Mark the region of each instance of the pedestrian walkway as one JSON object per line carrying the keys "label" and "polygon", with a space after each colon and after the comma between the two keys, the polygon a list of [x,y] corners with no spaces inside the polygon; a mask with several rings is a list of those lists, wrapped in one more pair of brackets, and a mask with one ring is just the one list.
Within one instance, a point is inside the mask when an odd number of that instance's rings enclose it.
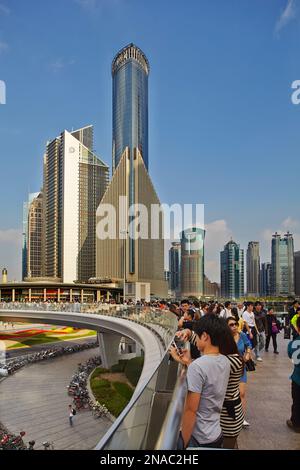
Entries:
{"label": "pedestrian walkway", "polygon": [[290,418],[291,412],[291,381],[289,380],[293,367],[291,360],[287,357],[287,350],[288,340],[283,340],[283,332],[281,332],[278,338],[279,350],[280,354],[276,356],[270,343],[269,352],[262,353],[263,362],[257,364],[255,372],[248,372],[247,397],[248,404],[246,418],[252,426],[243,430],[238,440],[240,449],[251,450],[300,450],[300,434],[295,433],[286,426],[286,420]]}
{"label": "pedestrian walkway", "polygon": [[0,421],[12,432],[16,434],[23,430],[27,433],[24,440],[27,444],[32,439],[36,441],[36,449],[42,448],[42,441],[53,441],[55,449],[93,449],[112,423],[106,418],[94,419],[91,412],[86,410],[77,412],[73,420],[73,428],[69,424],[69,418],[68,405],[72,403],[72,397],[68,396],[67,389],[71,377],[77,368],[78,363],[82,363],[100,351],[96,348],[32,365],[24,368],[0,383]]}

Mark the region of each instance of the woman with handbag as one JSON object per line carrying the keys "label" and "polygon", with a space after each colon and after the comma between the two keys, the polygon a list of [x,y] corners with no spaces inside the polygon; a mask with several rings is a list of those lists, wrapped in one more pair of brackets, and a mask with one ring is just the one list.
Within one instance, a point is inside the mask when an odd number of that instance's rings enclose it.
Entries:
{"label": "woman with handbag", "polygon": [[267,317],[267,328],[268,328],[266,340],[265,351],[268,352],[269,345],[270,343],[270,339],[272,338],[274,353],[275,354],[279,354],[278,350],[277,349],[277,335],[279,332],[280,324],[275,315],[272,308],[268,308]]}
{"label": "woman with handbag", "polygon": [[[240,355],[243,357],[245,366],[244,368],[244,372],[240,380],[240,395],[242,403],[244,414],[246,413],[246,393],[247,373],[247,369],[246,365],[248,364],[248,370],[255,370],[255,366],[251,357],[251,344],[247,336],[243,331],[239,332],[239,324],[234,317],[227,318],[227,323],[230,328],[235,341]],[[243,427],[248,427],[250,424],[244,419]]]}

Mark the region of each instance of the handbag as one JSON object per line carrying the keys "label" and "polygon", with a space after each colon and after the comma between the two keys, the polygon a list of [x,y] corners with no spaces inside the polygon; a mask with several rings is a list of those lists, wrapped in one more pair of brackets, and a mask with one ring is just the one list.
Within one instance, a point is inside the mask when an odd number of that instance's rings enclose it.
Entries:
{"label": "handbag", "polygon": [[249,361],[245,361],[245,365],[246,369],[248,372],[253,371],[255,371],[256,368],[255,367],[254,361],[251,359],[247,360]]}
{"label": "handbag", "polygon": [[279,330],[276,324],[274,322],[272,325],[272,334],[278,334],[279,332]]}
{"label": "handbag", "polygon": [[284,339],[290,339],[291,337],[291,327],[289,326],[285,326],[284,329]]}

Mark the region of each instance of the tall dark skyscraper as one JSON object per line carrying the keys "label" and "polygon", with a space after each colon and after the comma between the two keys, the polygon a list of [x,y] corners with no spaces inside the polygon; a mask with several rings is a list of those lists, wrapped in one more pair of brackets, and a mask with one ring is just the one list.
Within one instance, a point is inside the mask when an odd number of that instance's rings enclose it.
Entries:
{"label": "tall dark skyscraper", "polygon": [[259,246],[259,242],[252,241],[248,243],[247,256],[247,294],[251,296],[259,296],[260,290],[260,261]]}
{"label": "tall dark skyscraper", "polygon": [[113,131],[112,154],[112,171],[114,172],[126,147],[129,147],[131,158],[133,158],[133,148],[138,149],[141,154],[146,167],[148,170],[148,77],[150,68],[149,63],[145,55],[135,44],[130,44],[119,51],[112,63],[113,97]]}
{"label": "tall dark skyscraper", "polygon": [[271,251],[272,267],[271,288],[273,296],[291,296],[295,295],[294,276],[294,251],[293,234],[287,232],[282,239],[281,235],[276,232],[272,238],[272,247]]}
{"label": "tall dark skyscraper", "polygon": [[221,253],[221,295],[226,298],[233,299],[237,299],[244,296],[244,250],[235,242],[232,240],[225,245],[224,249]]}

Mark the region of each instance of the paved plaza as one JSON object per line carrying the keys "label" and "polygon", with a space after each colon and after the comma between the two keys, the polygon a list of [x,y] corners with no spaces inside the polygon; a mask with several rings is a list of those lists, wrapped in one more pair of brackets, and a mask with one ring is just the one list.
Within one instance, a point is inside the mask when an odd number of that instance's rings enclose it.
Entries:
{"label": "paved plaza", "polygon": [[279,355],[274,355],[271,341],[268,353],[262,353],[263,362],[257,364],[256,371],[248,373],[248,385],[247,389],[248,405],[246,419],[252,425],[247,429],[243,430],[238,440],[240,449],[267,450],[300,450],[300,434],[295,433],[288,428],[285,421],[290,418],[291,412],[291,382],[289,379],[293,369],[292,361],[287,357],[287,350],[288,340],[283,340],[283,331],[278,335]]}
{"label": "paved plaza", "polygon": [[[22,369],[14,375],[0,383],[0,412],[1,420],[12,432],[17,433],[22,430],[26,431],[26,443],[31,439],[36,440],[36,449],[40,448],[43,441],[48,440],[53,441],[56,449],[92,449],[107,430],[110,424],[107,420],[95,420],[89,411],[78,412],[74,419],[74,425],[71,429],[68,420],[68,404],[72,401],[65,391],[72,374],[76,369],[79,362],[83,362],[98,352],[97,348],[33,365]],[[292,363],[288,358],[286,352],[288,341],[283,339],[282,332],[279,338],[279,355],[274,355],[271,347],[268,353],[264,353],[263,362],[258,364],[256,371],[248,374],[248,404],[247,419],[251,425],[248,429],[244,429],[239,438],[239,449],[275,449],[300,450],[300,435],[289,430],[286,425],[286,419],[290,418],[291,397],[289,376],[292,370]]]}
{"label": "paved plaza", "polygon": [[22,430],[26,431],[25,443],[32,439],[36,441],[36,449],[42,448],[42,441],[53,441],[55,449],[92,449],[99,441],[111,424],[106,418],[95,420],[89,410],[79,411],[74,418],[74,425],[70,428],[68,414],[68,405],[72,403],[72,397],[68,396],[67,389],[71,377],[77,368],[77,363],[86,361],[90,357],[97,354],[99,350],[96,348],[32,365],[24,368],[0,383],[0,421],[11,431],[16,434]]}

